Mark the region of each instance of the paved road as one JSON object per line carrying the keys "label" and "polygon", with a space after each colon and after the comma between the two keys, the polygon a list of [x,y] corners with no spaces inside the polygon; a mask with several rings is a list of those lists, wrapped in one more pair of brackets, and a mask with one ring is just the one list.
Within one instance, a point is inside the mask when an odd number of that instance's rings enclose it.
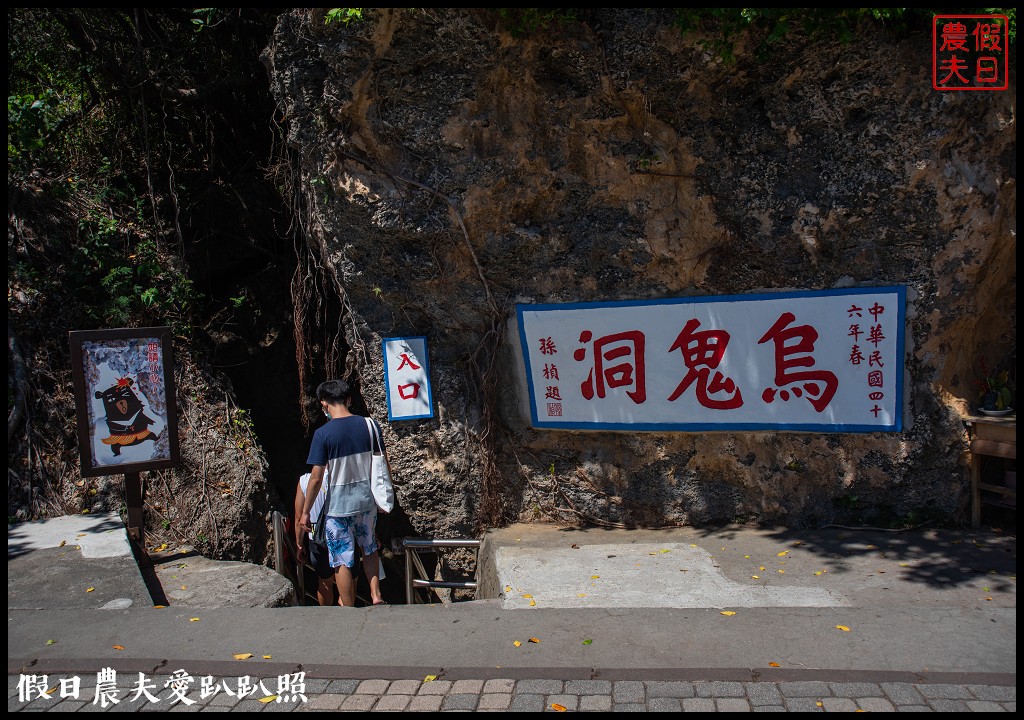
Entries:
{"label": "paved road", "polygon": [[[835,529],[802,533],[738,528],[621,534],[518,526],[490,534],[481,551],[481,581],[494,585],[496,598],[464,603],[346,609],[234,607],[212,602],[156,608],[132,559],[93,550],[91,534],[119,542],[118,524],[112,520],[73,534],[82,545],[51,547],[59,533],[37,526],[42,538],[30,542],[27,528],[8,528],[8,709],[13,710],[233,710],[244,711],[365,710],[656,711],[1014,711],[1016,707],[1015,536],[991,532],[864,533]],[[639,576],[659,592],[632,595]]]}

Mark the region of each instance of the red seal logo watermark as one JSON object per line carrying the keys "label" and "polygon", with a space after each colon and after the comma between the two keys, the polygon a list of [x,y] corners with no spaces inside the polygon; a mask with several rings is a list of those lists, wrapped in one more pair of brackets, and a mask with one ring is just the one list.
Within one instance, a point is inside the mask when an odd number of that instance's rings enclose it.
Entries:
{"label": "red seal logo watermark", "polygon": [[1009,21],[1006,15],[934,15],[933,20],[933,89],[943,91],[1006,90],[1008,86],[1008,35]]}

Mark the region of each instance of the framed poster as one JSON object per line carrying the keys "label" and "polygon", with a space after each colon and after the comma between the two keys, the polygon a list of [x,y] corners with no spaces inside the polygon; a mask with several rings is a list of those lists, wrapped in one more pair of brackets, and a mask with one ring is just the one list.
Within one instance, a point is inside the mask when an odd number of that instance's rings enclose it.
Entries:
{"label": "framed poster", "polygon": [[69,332],[82,477],[132,473],[176,467],[180,462],[173,375],[173,353],[170,327],[144,328]]}

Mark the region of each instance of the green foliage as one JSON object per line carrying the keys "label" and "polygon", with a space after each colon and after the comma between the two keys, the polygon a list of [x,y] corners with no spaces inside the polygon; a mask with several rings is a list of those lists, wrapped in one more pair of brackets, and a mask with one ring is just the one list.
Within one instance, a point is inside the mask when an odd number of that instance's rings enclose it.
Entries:
{"label": "green foliage", "polygon": [[[763,58],[772,47],[794,31],[800,31],[808,39],[833,38],[845,43],[852,41],[858,28],[868,24],[884,28],[895,33],[903,33],[912,27],[929,28],[933,15],[950,12],[946,10],[919,8],[736,8],[675,8],[675,24],[684,35],[704,31],[708,36],[701,41],[707,49],[727,62],[735,62],[734,48],[737,39],[743,32],[756,31],[758,40],[754,53]],[[1010,20],[1009,36],[1011,43],[1015,43],[1015,8],[1003,9],[989,9],[962,11],[965,14],[1005,14]]]}
{"label": "green foliage", "polygon": [[339,22],[346,25],[352,21],[358,21],[363,19],[363,8],[330,8],[325,14],[325,24],[329,24],[332,22]]}
{"label": "green foliage", "polygon": [[51,89],[43,89],[38,96],[31,93],[8,96],[8,162],[16,162],[28,154],[42,149],[45,137],[53,130],[59,119],[59,114],[55,92]]}
{"label": "green foliage", "polygon": [[546,30],[563,23],[575,21],[577,19],[579,10],[572,8],[498,8],[499,16],[509,22],[510,28],[513,35],[518,36]]}

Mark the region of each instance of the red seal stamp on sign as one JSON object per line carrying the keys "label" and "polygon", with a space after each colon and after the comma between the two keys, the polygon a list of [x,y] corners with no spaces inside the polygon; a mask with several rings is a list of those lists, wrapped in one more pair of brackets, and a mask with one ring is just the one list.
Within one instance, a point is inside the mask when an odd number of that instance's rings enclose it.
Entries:
{"label": "red seal stamp on sign", "polygon": [[933,89],[943,91],[1007,90],[1008,86],[1008,35],[1009,21],[1006,15],[934,15],[933,20]]}

